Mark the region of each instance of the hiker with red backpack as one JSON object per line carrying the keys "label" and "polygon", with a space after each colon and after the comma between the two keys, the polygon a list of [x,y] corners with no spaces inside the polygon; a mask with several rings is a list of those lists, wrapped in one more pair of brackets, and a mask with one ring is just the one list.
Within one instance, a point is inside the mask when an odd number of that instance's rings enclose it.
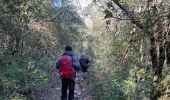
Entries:
{"label": "hiker with red backpack", "polygon": [[56,64],[56,68],[59,69],[59,73],[62,83],[61,96],[61,100],[67,100],[67,91],[69,88],[69,93],[68,100],[74,100],[74,96],[75,82],[76,74],[76,70],[79,70],[80,69],[80,65],[78,57],[74,55],[72,51],[72,47],[70,46],[66,46],[65,49],[65,51],[62,56],[57,62]]}

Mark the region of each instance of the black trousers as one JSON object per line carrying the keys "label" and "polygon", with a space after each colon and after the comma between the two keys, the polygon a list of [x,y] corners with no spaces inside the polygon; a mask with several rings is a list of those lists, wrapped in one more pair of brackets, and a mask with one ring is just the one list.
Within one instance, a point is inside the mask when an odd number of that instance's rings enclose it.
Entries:
{"label": "black trousers", "polygon": [[61,94],[62,92],[61,100],[67,100],[67,91],[69,88],[69,93],[68,100],[74,100],[74,93],[75,85],[75,81],[74,80],[66,79],[62,79],[62,87]]}
{"label": "black trousers", "polygon": [[88,72],[88,66],[81,66],[82,68],[83,73],[84,72]]}

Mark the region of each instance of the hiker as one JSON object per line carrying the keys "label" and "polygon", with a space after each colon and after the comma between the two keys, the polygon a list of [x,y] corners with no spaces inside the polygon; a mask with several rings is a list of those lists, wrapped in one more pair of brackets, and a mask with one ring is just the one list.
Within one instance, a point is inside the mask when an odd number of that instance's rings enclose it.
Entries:
{"label": "hiker", "polygon": [[74,100],[74,96],[75,82],[76,74],[76,70],[79,70],[80,69],[80,65],[78,57],[73,54],[72,47],[70,46],[66,46],[65,49],[65,51],[62,56],[57,62],[56,64],[56,68],[59,69],[59,73],[62,83],[61,98],[61,100],[67,100],[67,91],[69,88],[69,93],[68,100]]}
{"label": "hiker", "polygon": [[89,67],[91,63],[91,59],[89,55],[84,53],[83,51],[80,55],[79,61],[83,72],[85,73],[83,77],[84,79],[87,74],[88,72],[88,67]]}

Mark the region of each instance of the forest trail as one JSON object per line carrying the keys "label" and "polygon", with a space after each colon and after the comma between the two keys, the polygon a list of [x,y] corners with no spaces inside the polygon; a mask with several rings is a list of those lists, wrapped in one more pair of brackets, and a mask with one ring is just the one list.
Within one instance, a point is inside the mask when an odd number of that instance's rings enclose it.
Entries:
{"label": "forest trail", "polygon": [[[40,90],[40,93],[37,93],[33,99],[34,100],[60,100],[61,92],[61,81],[59,77],[58,73],[54,73],[51,77],[51,78],[47,86],[45,87],[44,88],[41,92]],[[75,95],[75,99],[73,100],[92,100],[92,97],[87,88],[88,88],[88,86],[85,79],[82,78],[82,74],[83,75],[80,71],[77,75],[74,94]]]}

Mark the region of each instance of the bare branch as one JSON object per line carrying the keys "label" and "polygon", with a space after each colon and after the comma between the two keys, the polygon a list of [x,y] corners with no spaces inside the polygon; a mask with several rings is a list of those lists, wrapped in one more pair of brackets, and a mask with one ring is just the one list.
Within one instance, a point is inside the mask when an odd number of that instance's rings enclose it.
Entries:
{"label": "bare branch", "polygon": [[113,16],[112,18],[119,20],[132,20],[127,18],[122,18]]}
{"label": "bare branch", "polygon": [[135,16],[131,14],[129,10],[125,8],[122,4],[120,4],[119,0],[112,0],[118,7],[119,5],[119,8],[123,11],[124,11],[128,18],[130,18],[131,22],[141,29],[143,31],[149,34],[151,34],[151,32],[142,25],[140,21],[135,19]]}

